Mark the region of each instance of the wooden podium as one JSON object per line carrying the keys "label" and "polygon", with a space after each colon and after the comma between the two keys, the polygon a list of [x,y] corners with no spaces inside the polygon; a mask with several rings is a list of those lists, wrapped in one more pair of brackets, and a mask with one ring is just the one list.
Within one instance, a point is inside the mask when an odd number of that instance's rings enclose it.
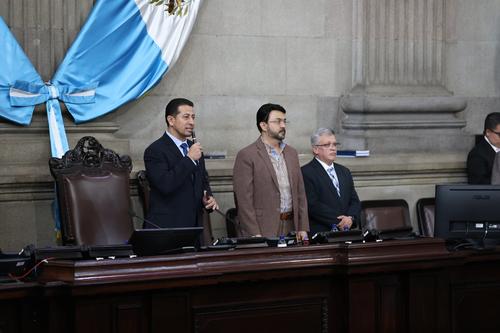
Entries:
{"label": "wooden podium", "polygon": [[[481,252],[447,252],[443,240],[424,238],[414,240],[359,244],[318,245],[303,247],[274,248],[200,252],[177,255],[95,261],[52,261],[46,264],[31,297],[37,299],[33,306],[38,315],[38,331],[55,332],[214,332],[222,333],[261,332],[500,332],[500,251]],[[28,297],[21,293],[19,299]],[[7,305],[0,300],[0,307]]]}

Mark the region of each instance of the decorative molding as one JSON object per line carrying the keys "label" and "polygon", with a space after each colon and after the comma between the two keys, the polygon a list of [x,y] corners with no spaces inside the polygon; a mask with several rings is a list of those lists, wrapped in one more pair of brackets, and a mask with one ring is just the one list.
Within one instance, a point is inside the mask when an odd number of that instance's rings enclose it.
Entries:
{"label": "decorative molding", "polygon": [[366,88],[379,85],[412,86],[445,86],[445,54],[446,0],[353,0],[353,87],[361,86]]}
{"label": "decorative molding", "polygon": [[419,121],[413,120],[409,121],[405,120],[381,121],[347,121],[343,122],[343,129],[360,130],[374,130],[389,129],[393,130],[398,129],[432,129],[455,128],[461,128],[465,127],[466,123],[464,120],[459,120],[441,121],[437,122],[433,120],[423,121]]}
{"label": "decorative molding", "polygon": [[[91,133],[95,134],[100,133],[106,133],[111,134],[117,132],[120,128],[119,124],[112,122],[103,122],[96,121],[86,124],[76,125],[73,123],[65,123],[65,129],[68,134],[86,134]],[[21,126],[12,125],[8,123],[4,123],[0,122],[0,134],[14,134],[18,135],[37,134],[45,134],[49,131],[47,122],[45,121],[44,123],[40,122],[34,122],[29,126],[25,127]]]}
{"label": "decorative molding", "polygon": [[[459,130],[466,126],[466,121],[456,114],[466,109],[467,103],[466,98],[456,97],[446,89],[446,51],[447,18],[453,22],[453,15],[449,8],[452,4],[446,0],[353,0],[352,79],[353,88],[347,96],[341,97],[340,106],[346,115],[342,122],[342,129],[349,131],[359,131],[368,130],[377,131],[396,130],[447,129]],[[404,136],[404,133],[392,132],[397,136]],[[364,139],[369,138],[371,134],[367,134]]]}
{"label": "decorative molding", "polygon": [[328,321],[329,311],[328,304],[328,300],[327,298],[323,298],[321,302],[321,307],[322,311],[321,316],[321,327],[322,333],[327,333],[329,332],[328,327]]}
{"label": "decorative molding", "polygon": [[[48,134],[49,128],[47,121],[46,104],[41,104],[36,106],[35,107],[31,123],[27,126],[23,126],[12,123],[7,120],[0,118],[0,134],[30,135],[37,134]],[[85,135],[102,133],[107,134],[113,134],[121,128],[116,122],[99,120],[99,119],[89,122],[79,124],[75,124],[64,103],[60,103],[60,106],[63,113],[64,126],[67,134]]]}
{"label": "decorative molding", "polygon": [[100,144],[98,140],[90,136],[86,136],[79,140],[75,148],[66,152],[61,159],[53,157],[49,161],[50,172],[52,173],[56,179],[56,174],[74,172],[73,168],[81,169],[82,167],[87,168],[100,169],[106,164],[115,169],[122,169],[128,172],[132,171],[132,163],[131,158],[127,155],[120,156],[110,149],[106,149]]}
{"label": "decorative molding", "polygon": [[427,97],[405,96],[392,97],[369,95],[349,95],[341,97],[340,104],[342,109],[347,116],[342,123],[343,129],[350,130],[374,130],[397,129],[460,129],[466,127],[466,121],[457,117],[457,113],[465,110],[467,103],[465,98],[449,96],[431,96]]}
{"label": "decorative molding", "polygon": [[456,113],[464,110],[468,104],[465,98],[444,96],[418,97],[408,96],[388,97],[384,96],[362,95],[349,95],[341,97],[340,103],[342,108],[346,114],[359,113],[412,113],[416,112],[421,113]]}

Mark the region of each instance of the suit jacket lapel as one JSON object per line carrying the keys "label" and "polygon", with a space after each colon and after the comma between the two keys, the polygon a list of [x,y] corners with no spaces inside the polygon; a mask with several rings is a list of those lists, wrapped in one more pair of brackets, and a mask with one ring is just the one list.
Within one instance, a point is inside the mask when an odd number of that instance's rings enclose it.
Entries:
{"label": "suit jacket lapel", "polygon": [[[313,160],[314,162],[313,166],[315,167],[320,178],[321,182],[323,182],[328,185],[327,186],[334,197],[340,199],[340,198],[330,177],[327,172],[319,162],[318,162],[315,157]],[[340,180],[339,183],[340,185]]]}
{"label": "suit jacket lapel", "polygon": [[165,148],[178,159],[182,158],[183,156],[179,149],[171,138],[165,133],[164,134],[162,138],[162,139],[165,144]]}
{"label": "suit jacket lapel", "polygon": [[[167,151],[168,149],[170,155],[174,157],[175,161],[178,161],[184,157],[183,155],[177,146],[171,138],[165,133],[162,138],[165,144],[165,147]],[[192,174],[191,175],[191,180],[194,186],[197,177],[198,169]],[[189,147],[193,144],[193,143],[188,140],[187,142]]]}
{"label": "suit jacket lapel", "polygon": [[279,190],[279,185],[275,171],[264,143],[262,142],[261,138],[257,138],[256,145],[258,154],[268,169],[270,173],[274,183],[277,189],[278,188]]}
{"label": "suit jacket lapel", "polygon": [[291,189],[294,188],[293,185],[293,178],[291,172],[295,169],[293,168],[295,167],[290,165],[291,162],[288,156],[288,148],[287,150],[288,145],[287,144],[284,148],[283,153],[283,157],[285,160],[288,176],[290,187]]}

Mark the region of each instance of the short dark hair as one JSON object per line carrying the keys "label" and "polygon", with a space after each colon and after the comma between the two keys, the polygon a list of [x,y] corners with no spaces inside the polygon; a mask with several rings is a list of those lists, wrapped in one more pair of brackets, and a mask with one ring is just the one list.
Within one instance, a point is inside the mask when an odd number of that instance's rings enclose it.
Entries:
{"label": "short dark hair", "polygon": [[500,112],[495,112],[488,114],[486,118],[485,118],[483,134],[486,134],[486,130],[488,129],[494,131],[498,124],[500,124]]}
{"label": "short dark hair", "polygon": [[173,116],[175,117],[180,111],[179,112],[179,107],[183,105],[187,105],[193,107],[194,103],[191,101],[187,99],[183,98],[175,98],[170,101],[166,106],[165,111],[165,120],[168,126],[167,116]]}
{"label": "short dark hair", "polygon": [[268,103],[263,105],[262,105],[257,112],[256,117],[256,122],[259,132],[262,132],[260,125],[261,122],[267,122],[269,119],[269,114],[273,111],[278,111],[283,113],[287,113],[283,106],[276,104]]}

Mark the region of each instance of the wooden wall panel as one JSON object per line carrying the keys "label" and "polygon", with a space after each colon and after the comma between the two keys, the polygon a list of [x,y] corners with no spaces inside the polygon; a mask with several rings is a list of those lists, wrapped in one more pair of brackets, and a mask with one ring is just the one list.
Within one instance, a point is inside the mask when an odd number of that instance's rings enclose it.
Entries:
{"label": "wooden wall panel", "polygon": [[173,332],[191,332],[191,323],[190,298],[188,293],[172,292],[174,293],[156,293],[152,295],[151,302],[151,324],[153,333],[163,333],[168,331]]}
{"label": "wooden wall panel", "polygon": [[[382,332],[387,333],[392,332],[396,333],[402,331],[403,324],[406,322],[405,315],[406,304],[403,298],[401,290],[401,277],[396,275],[389,275],[385,276],[375,276],[369,279],[363,278],[352,278],[349,283],[349,332]],[[372,311],[365,309],[372,309]]]}

